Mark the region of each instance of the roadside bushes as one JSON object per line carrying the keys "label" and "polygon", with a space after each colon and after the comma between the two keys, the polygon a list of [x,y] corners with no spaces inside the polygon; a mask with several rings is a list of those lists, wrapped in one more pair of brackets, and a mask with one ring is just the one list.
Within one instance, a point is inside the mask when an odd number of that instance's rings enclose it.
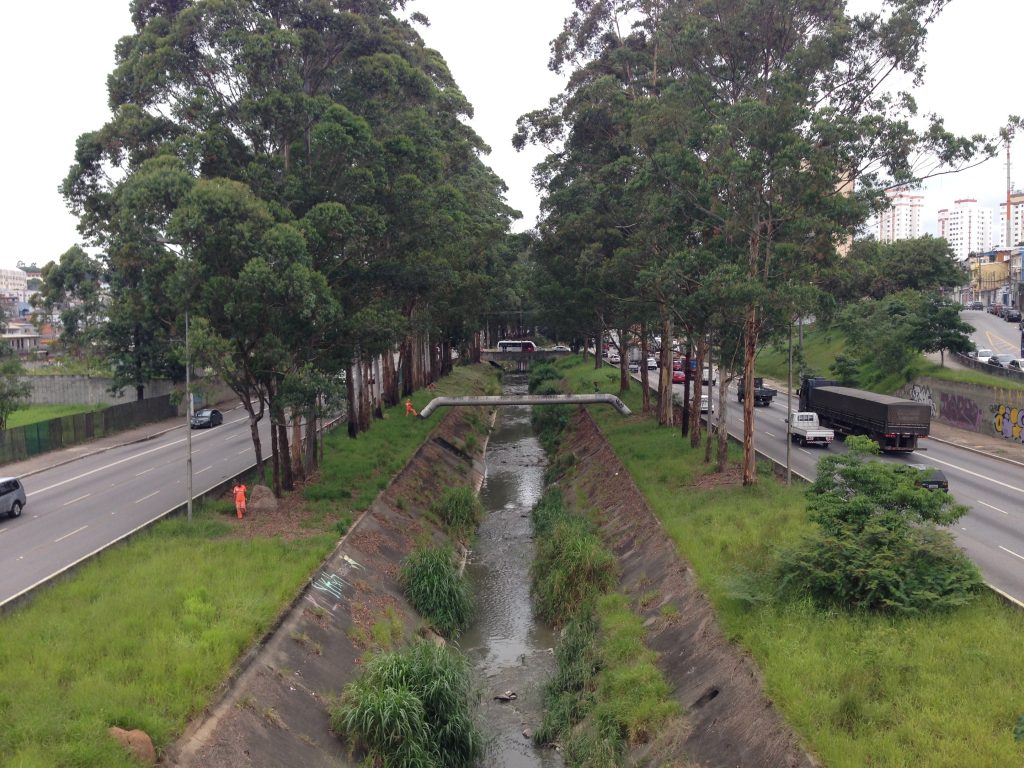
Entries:
{"label": "roadside bushes", "polygon": [[411,605],[441,634],[450,639],[455,637],[468,627],[473,615],[473,606],[468,584],[456,567],[451,547],[421,547],[416,548],[403,562],[400,575],[405,594]]}
{"label": "roadside bushes", "polygon": [[367,751],[365,764],[397,768],[468,768],[484,755],[484,739],[471,716],[472,681],[467,662],[461,654],[451,648],[427,642],[420,642],[399,651],[371,656],[358,679],[347,686],[339,701],[331,710],[331,726],[335,733]]}
{"label": "roadside bushes", "polygon": [[920,471],[912,466],[888,464],[864,459],[878,447],[866,438],[850,437],[848,454],[828,456],[819,462],[816,481],[808,491],[810,516],[820,528],[798,545],[781,553],[777,571],[782,594],[810,596],[817,605],[902,613],[916,613],[954,608],[971,600],[983,583],[975,565],[958,549],[951,535],[935,526],[955,523],[967,510],[947,494],[915,486]]}

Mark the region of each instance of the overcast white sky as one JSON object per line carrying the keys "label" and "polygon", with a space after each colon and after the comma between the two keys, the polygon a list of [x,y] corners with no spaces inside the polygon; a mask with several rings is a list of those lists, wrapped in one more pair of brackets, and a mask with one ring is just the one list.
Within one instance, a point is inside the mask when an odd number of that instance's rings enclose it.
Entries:
{"label": "overcast white sky", "polygon": [[[46,25],[40,23],[38,5],[11,2],[5,10],[7,34],[0,52],[7,117],[0,123],[0,143],[6,150],[5,179],[0,194],[5,230],[0,249],[0,267],[13,267],[18,260],[41,265],[54,260],[78,240],[74,222],[57,190],[72,162],[76,137],[101,126],[107,119],[105,80],[112,67],[115,41],[132,31],[127,0],[58,0],[48,6]],[[425,13],[433,24],[419,31],[429,45],[443,53],[459,85],[475,108],[474,128],[493,149],[486,161],[509,186],[508,202],[525,214],[517,229],[532,226],[537,216],[537,194],[531,183],[531,169],[542,156],[539,149],[516,154],[509,143],[519,114],[544,106],[564,81],[547,70],[548,46],[573,4],[567,0],[410,0],[408,8]],[[1015,81],[1024,4],[1016,0],[953,0],[931,31],[926,53],[928,70],[925,86],[916,93],[921,110],[943,113],[949,129],[962,133],[993,133],[1009,114],[1024,114],[1024,96]],[[958,198],[973,197],[994,208],[1005,196],[1006,167],[1001,156],[978,169],[926,184],[925,231],[935,232],[936,211]],[[1019,139],[1013,184],[1024,186],[1024,141]],[[876,0],[858,0],[858,8]]]}

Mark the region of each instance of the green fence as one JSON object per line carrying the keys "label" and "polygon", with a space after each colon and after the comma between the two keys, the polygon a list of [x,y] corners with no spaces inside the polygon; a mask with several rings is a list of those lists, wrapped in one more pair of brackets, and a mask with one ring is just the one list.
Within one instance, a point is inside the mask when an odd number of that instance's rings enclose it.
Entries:
{"label": "green fence", "polygon": [[158,397],[115,405],[99,411],[68,416],[12,429],[0,431],[0,465],[29,458],[38,454],[67,447],[143,424],[177,417],[177,408],[171,405],[169,394]]}

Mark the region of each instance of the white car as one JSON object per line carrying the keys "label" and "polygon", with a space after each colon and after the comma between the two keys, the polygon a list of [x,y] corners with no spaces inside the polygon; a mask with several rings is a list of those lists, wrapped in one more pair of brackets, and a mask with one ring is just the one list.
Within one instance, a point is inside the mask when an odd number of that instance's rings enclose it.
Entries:
{"label": "white car", "polygon": [[638,373],[640,370],[640,366],[639,361],[631,361],[628,366],[630,372],[634,373]]}
{"label": "white car", "polygon": [[620,354],[612,353],[608,359],[611,364],[619,364],[621,361]]}
{"label": "white car", "polygon": [[648,370],[658,369],[658,363],[655,357],[648,357],[646,364]]}
{"label": "white car", "polygon": [[977,362],[986,363],[995,354],[993,350],[985,348],[980,348],[970,355],[979,361]]}
{"label": "white car", "polygon": [[568,346],[559,344],[552,347],[552,351],[567,352],[571,351]]}

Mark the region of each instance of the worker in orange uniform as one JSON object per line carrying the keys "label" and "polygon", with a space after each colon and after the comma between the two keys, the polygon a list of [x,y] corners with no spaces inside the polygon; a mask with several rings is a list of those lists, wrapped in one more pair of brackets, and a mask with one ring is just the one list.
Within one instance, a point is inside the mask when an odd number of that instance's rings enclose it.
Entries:
{"label": "worker in orange uniform", "polygon": [[246,508],[246,495],[247,487],[239,481],[237,481],[233,489],[236,511],[238,519],[244,519]]}
{"label": "worker in orange uniform", "polygon": [[407,399],[405,404],[406,408],[406,415],[419,416],[416,410],[412,404],[411,399]]}

